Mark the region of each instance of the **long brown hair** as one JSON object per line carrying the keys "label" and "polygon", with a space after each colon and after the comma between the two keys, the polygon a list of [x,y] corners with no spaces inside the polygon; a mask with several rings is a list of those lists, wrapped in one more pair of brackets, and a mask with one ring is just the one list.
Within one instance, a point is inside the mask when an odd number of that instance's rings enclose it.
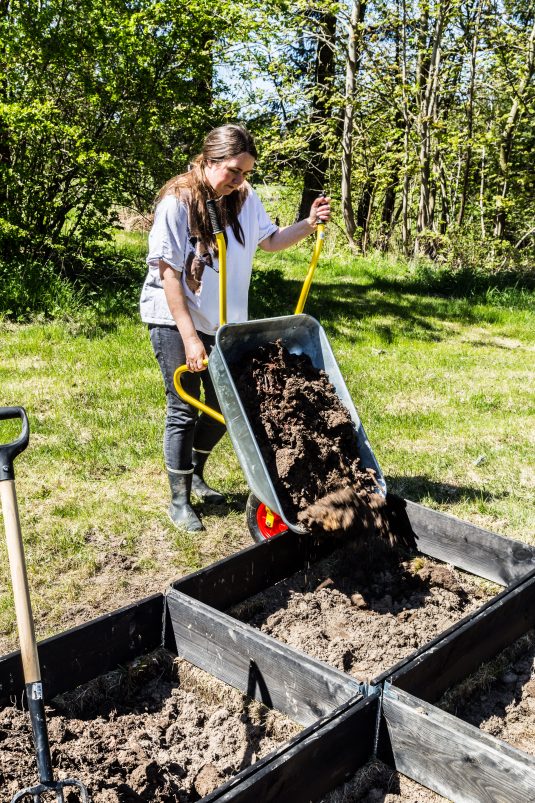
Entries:
{"label": "long brown hair", "polygon": [[[215,250],[216,246],[207,210],[206,201],[215,197],[213,190],[205,178],[204,168],[208,161],[220,162],[243,153],[247,153],[257,159],[257,150],[252,136],[242,125],[228,124],[209,131],[204,141],[202,152],[193,159],[190,170],[171,179],[161,189],[158,196],[158,202],[166,195],[173,192],[181,200],[187,203],[189,214],[189,223],[191,234],[206,244],[210,244]],[[218,210],[223,228],[229,225],[239,243],[244,244],[243,230],[238,219],[238,215],[247,196],[247,188],[243,185],[237,190],[218,199]]]}

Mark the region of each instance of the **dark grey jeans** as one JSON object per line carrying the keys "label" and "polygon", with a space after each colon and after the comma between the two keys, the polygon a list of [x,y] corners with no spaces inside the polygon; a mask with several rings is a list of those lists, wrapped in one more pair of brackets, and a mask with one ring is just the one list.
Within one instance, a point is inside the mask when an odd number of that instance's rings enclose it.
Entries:
{"label": "dark grey jeans", "polygon": [[[176,368],[186,363],[185,351],[182,339],[176,327],[150,324],[148,328],[153,349],[161,370],[165,387],[167,406],[163,445],[165,462],[169,471],[188,471],[192,469],[192,449],[206,453],[211,451],[224,434],[225,426],[206,414],[202,413],[179,397],[174,386],[173,379]],[[208,407],[221,411],[208,370],[199,373],[185,372],[182,376],[182,385],[186,392],[196,398],[200,398],[201,382],[204,390],[204,400]],[[215,342],[215,337],[198,332],[208,356]]]}

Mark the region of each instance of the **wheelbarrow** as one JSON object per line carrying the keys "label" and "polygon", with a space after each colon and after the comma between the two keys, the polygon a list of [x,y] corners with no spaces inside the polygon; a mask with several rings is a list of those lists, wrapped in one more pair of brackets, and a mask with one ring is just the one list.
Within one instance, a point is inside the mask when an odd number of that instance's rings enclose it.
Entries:
{"label": "wheelbarrow", "polygon": [[246,508],[247,523],[253,539],[259,542],[288,531],[304,533],[306,529],[295,519],[295,515],[284,511],[231,374],[231,367],[243,365],[246,354],[257,347],[279,340],[290,353],[307,355],[315,368],[325,371],[339,398],[350,414],[354,427],[361,464],[364,469],[373,469],[376,481],[375,492],[385,499],[387,493],[385,480],[338,366],[324,330],[317,320],[303,312],[304,307],[324,240],[324,224],[318,224],[316,240],[312,258],[294,314],[239,323],[226,323],[226,258],[225,243],[214,202],[208,202],[211,222],[219,249],[220,327],[216,334],[215,345],[206,361],[221,409],[222,414],[212,409],[186,392],[181,385],[181,375],[190,369],[185,365],[178,367],[174,375],[174,384],[178,394],[187,402],[226,425],[232,443],[250,490]]}

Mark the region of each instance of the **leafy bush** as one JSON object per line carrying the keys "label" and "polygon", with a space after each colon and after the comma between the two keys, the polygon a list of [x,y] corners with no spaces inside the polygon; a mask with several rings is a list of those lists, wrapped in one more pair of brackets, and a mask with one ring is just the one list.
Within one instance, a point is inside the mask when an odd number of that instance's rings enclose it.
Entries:
{"label": "leafy bush", "polygon": [[[0,313],[11,320],[24,321],[39,315],[49,318],[77,317],[87,308],[103,318],[122,312],[135,313],[146,264],[137,254],[124,248],[118,249],[113,242],[92,242],[86,244],[83,251],[61,253],[61,246],[54,247],[52,256],[42,261],[26,259],[19,253],[0,261]],[[61,258],[61,271],[56,267]]]}

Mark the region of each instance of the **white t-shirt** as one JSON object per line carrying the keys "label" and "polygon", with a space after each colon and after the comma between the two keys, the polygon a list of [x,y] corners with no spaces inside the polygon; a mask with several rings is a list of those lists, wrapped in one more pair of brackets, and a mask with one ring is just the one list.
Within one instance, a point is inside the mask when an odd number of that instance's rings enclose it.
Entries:
{"label": "white t-shirt", "polygon": [[[159,272],[159,261],[163,260],[181,274],[181,283],[195,328],[206,334],[213,335],[219,327],[219,275],[217,258],[213,257],[213,267],[206,265],[203,272],[200,290],[195,294],[186,284],[184,266],[189,252],[195,248],[189,236],[187,207],[173,193],[164,197],[157,205],[153,225],[149,235],[148,273],[143,286],[140,301],[141,320],[146,323],[173,325],[174,321],[168,306]],[[226,233],[228,239],[226,264],[227,284],[227,319],[228,323],[246,321],[248,317],[248,294],[254,254],[259,243],[279,228],[269,218],[259,198],[250,185],[246,185],[249,192],[238,217],[243,231],[245,244],[241,245],[235,238],[231,228],[227,226]]]}

